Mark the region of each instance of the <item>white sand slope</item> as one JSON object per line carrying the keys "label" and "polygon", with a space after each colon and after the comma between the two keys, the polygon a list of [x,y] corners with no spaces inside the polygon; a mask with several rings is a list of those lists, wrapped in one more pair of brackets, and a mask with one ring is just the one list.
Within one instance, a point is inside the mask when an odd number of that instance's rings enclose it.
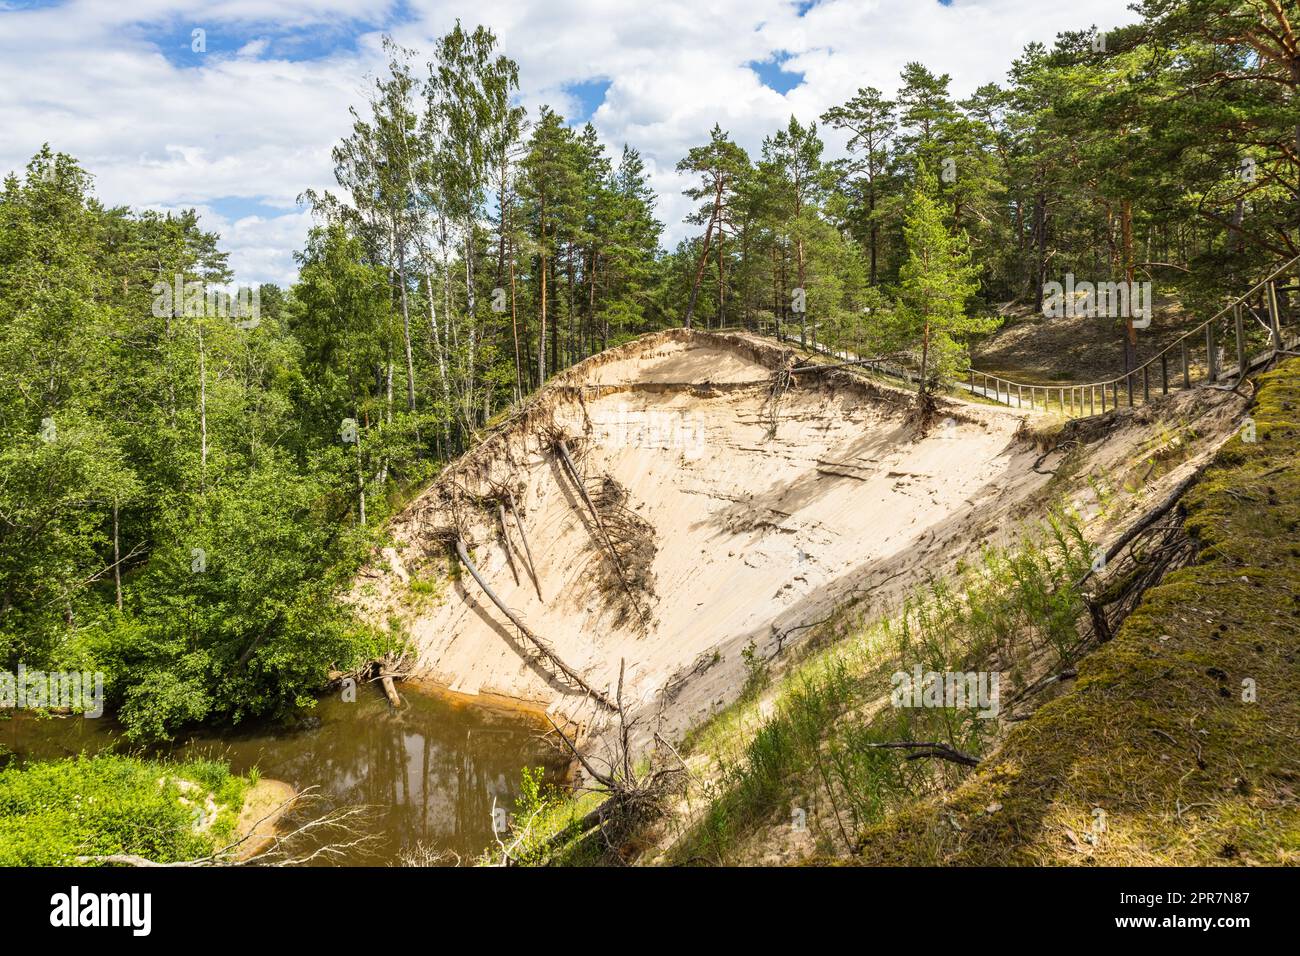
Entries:
{"label": "white sand slope", "polygon": [[[1247,402],[1231,392],[1197,389],[1067,426],[1068,440],[1046,456],[1018,432],[1025,418],[1043,424],[1043,413],[957,401],[941,402],[937,424],[922,438],[914,427],[914,395],[839,371],[800,373],[779,404],[772,434],[771,377],[790,353],[763,339],[670,329],[601,353],[560,375],[523,409],[448,468],[391,526],[392,543],[357,580],[351,599],[379,627],[398,623],[419,650],[419,676],[459,692],[513,698],[599,729],[608,713],[556,674],[453,558],[446,541],[461,536],[490,588],[589,685],[613,696],[621,661],[625,668],[624,701],[640,716],[637,743],[653,728],[672,740],[736,697],[746,682],[745,648],[761,659],[778,660],[849,598],[862,599],[873,616],[894,612],[903,593],[991,543],[1010,543],[1052,503],[1071,502],[1093,542],[1106,542],[1201,463],[1232,433]],[[636,592],[649,627],[641,627],[580,496],[553,448],[564,435],[592,496],[611,477],[654,543],[648,568],[653,594]],[[509,566],[493,498],[508,484],[520,508],[543,591],[540,601],[518,555],[518,583]],[[1067,448],[1075,448],[1070,466],[1047,487]],[[513,549],[523,547],[511,523]]]}
{"label": "white sand slope", "polygon": [[[842,372],[803,375],[780,402],[775,435],[770,435],[769,381],[781,350],[743,337],[673,331],[642,338],[576,366],[550,386],[523,413],[446,471],[393,526],[394,545],[360,582],[354,599],[379,622],[398,616],[419,649],[421,674],[456,691],[510,696],[552,708],[574,719],[599,721],[600,709],[555,678],[466,573],[452,579],[445,546],[434,535],[458,525],[490,585],[523,621],[593,686],[612,689],[625,662],[625,699],[664,713],[666,733],[678,732],[734,696],[744,681],[743,649],[752,642],[763,657],[794,644],[806,630],[789,630],[824,618],[853,589],[872,589],[871,600],[883,603],[1009,527],[1024,499],[1048,479],[1030,469],[1038,453],[1014,437],[1023,413],[956,402],[943,408],[940,423],[919,440],[909,418],[911,395],[866,384]],[[627,490],[627,507],[654,528],[653,595],[640,598],[651,626],[640,628],[581,502],[550,444],[554,428],[567,435],[590,489],[606,474]],[[523,566],[515,583],[494,510],[470,499],[490,495],[493,481],[515,487],[545,600],[539,599]],[[435,599],[415,600],[406,583],[410,575],[444,581]]]}

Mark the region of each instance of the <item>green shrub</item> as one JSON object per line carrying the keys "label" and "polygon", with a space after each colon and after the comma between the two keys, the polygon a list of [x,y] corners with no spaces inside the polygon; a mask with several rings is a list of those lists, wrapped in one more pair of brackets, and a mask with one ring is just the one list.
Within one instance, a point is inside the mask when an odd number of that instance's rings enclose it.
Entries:
{"label": "green shrub", "polygon": [[[131,853],[158,862],[174,862],[208,855],[231,835],[248,783],[231,773],[225,765],[210,761],[173,764],[115,755],[84,757],[0,769],[0,866],[78,865],[78,857]],[[210,793],[220,812],[206,832],[196,830],[196,807],[202,806]],[[183,780],[196,786],[183,793]]]}

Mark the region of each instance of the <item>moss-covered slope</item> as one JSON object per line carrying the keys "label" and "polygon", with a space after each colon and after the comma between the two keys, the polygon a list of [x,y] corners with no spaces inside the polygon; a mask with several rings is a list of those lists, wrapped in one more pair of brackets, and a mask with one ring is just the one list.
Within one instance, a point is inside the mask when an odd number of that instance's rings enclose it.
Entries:
{"label": "moss-covered slope", "polygon": [[1029,721],[1014,730],[983,768],[941,803],[922,803],[865,832],[856,861],[865,864],[1275,864],[1300,862],[1300,535],[1300,360],[1292,360],[1261,378],[1253,414],[1255,442],[1233,437],[1184,500],[1187,530],[1200,548],[1197,559],[1150,590],[1113,640],[1080,663],[1077,687],[1041,708]]}

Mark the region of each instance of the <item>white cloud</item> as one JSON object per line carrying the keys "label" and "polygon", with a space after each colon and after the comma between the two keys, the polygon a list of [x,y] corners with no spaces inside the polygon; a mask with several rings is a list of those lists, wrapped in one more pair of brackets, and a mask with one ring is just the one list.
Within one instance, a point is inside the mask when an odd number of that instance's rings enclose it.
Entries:
{"label": "white cloud", "polygon": [[[425,50],[456,21],[490,26],[521,67],[522,100],[532,108],[544,101],[569,112],[578,106],[564,86],[604,76],[611,84],[592,122],[614,155],[626,141],[641,150],[658,193],[669,246],[688,233],[680,218],[689,210],[674,163],[718,121],[751,153],[793,113],[808,121],[866,84],[892,91],[903,64],[914,59],[951,76],[953,93],[964,96],[981,83],[1002,80],[1010,62],[1031,39],[1050,44],[1059,31],[1132,22],[1126,0],[1079,0],[1063,6],[1034,0],[957,0],[950,7],[926,0],[823,0],[801,17],[790,0],[564,0],[380,3],[357,0],[147,0],[127,5],[80,1],[49,8],[0,12],[0,170],[20,169],[44,141],[77,157],[96,177],[97,191],[106,202],[165,208],[199,207],[205,227],[221,231],[241,282],[291,281],[293,250],[301,246],[309,218],[293,202],[304,189],[332,186],[331,147],[350,127],[349,107],[358,103],[367,77],[382,67],[379,32],[387,28],[404,44]],[[783,95],[764,86],[747,64],[780,52],[790,55],[783,68],[804,74],[804,83]],[[213,208],[231,196],[283,214],[224,218]],[[210,53],[188,57],[190,27],[207,29]],[[828,149],[839,149],[840,137],[827,133]],[[165,37],[175,52],[169,59],[159,47]]]}

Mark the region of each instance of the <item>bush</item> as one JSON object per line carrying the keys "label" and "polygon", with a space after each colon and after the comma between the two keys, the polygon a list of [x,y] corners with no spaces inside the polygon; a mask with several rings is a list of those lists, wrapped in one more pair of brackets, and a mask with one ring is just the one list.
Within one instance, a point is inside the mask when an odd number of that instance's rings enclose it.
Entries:
{"label": "bush", "polygon": [[[208,855],[231,835],[248,783],[230,773],[225,765],[210,761],[173,764],[115,755],[85,756],[0,770],[0,866],[78,866],[78,857],[117,854],[135,854],[157,862],[175,862]],[[202,806],[210,793],[219,808],[217,819],[203,833],[196,829],[196,807]]]}

